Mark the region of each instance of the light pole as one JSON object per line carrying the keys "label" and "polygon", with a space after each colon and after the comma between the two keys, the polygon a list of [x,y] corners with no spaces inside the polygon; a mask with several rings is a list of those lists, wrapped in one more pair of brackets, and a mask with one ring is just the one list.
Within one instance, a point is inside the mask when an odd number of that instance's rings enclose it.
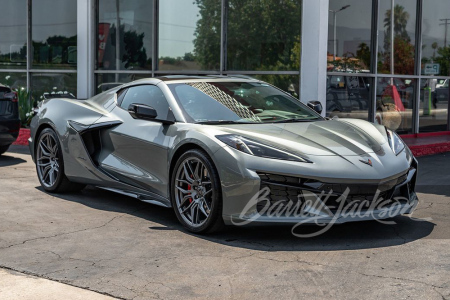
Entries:
{"label": "light pole", "polygon": [[336,61],[337,43],[336,39],[337,37],[337,32],[336,28],[337,24],[337,13],[342,11],[346,9],[352,5],[345,5],[347,6],[343,6],[341,9],[337,10],[330,10],[331,13],[333,13],[334,25],[334,49],[333,60]]}

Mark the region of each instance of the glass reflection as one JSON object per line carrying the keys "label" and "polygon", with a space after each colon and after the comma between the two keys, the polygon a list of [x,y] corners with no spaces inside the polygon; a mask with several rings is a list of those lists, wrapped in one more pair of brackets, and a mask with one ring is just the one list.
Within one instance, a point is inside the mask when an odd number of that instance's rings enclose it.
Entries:
{"label": "glass reflection", "polygon": [[385,126],[388,128],[401,134],[405,134],[412,133],[413,102],[415,98],[415,88],[416,80],[399,78],[378,78],[377,85],[376,115],[375,116],[376,122]]}
{"label": "glass reflection", "polygon": [[[299,97],[299,80],[300,80],[299,76],[293,75],[256,75],[252,77],[255,78],[269,83],[290,94],[294,97],[298,99]],[[253,78],[248,76],[246,77]]]}
{"label": "glass reflection", "polygon": [[370,52],[371,39],[372,0],[329,0],[329,7],[330,10],[328,28],[328,71],[339,72],[370,72],[371,66],[371,50]]}
{"label": "glass reflection", "polygon": [[450,76],[450,38],[449,34],[450,28],[450,1],[446,0],[424,0],[422,28],[422,75],[433,75]]}
{"label": "glass reflection", "polygon": [[[378,43],[378,73],[391,74],[414,75],[416,15],[417,0],[380,0],[379,5],[378,34],[379,38]],[[392,7],[394,12],[392,14]]]}
{"label": "glass reflection", "polygon": [[26,68],[27,39],[26,29],[27,31],[27,21],[26,10],[27,0],[17,0],[13,1],[9,0],[0,0],[0,6],[3,12],[0,18],[0,68],[6,69],[17,68]]}
{"label": "glass reflection", "polygon": [[158,70],[220,70],[220,64],[221,0],[197,0],[193,1],[179,0],[166,0],[160,1],[159,24],[159,57]]}
{"label": "glass reflection", "polygon": [[32,5],[32,26],[33,48],[33,68],[47,69],[49,68],[76,69],[77,59],[77,5],[76,1],[70,0],[61,0],[57,1],[47,0],[33,0]]}
{"label": "glass reflection", "polygon": [[96,94],[98,94],[126,83],[141,79],[147,78],[151,78],[151,74],[113,74],[107,73],[109,74],[96,74]]}
{"label": "glass reflection", "polygon": [[419,132],[426,132],[447,131],[447,123],[449,104],[449,92],[450,90],[449,79],[441,80],[431,78],[421,80],[421,90],[419,112]]}
{"label": "glass reflection", "polygon": [[332,117],[337,116],[341,118],[353,118],[365,120],[368,120],[368,114],[370,106],[370,90],[373,85],[372,83],[373,79],[364,77],[352,76],[341,76],[329,75],[327,78],[326,111],[328,117]]}
{"label": "glass reflection", "polygon": [[302,0],[279,1],[271,0],[256,1],[240,0],[229,0],[229,6],[228,16],[227,67],[230,70],[269,70],[273,71],[284,70],[299,70],[300,54],[301,28],[301,15]]}
{"label": "glass reflection", "polygon": [[98,29],[97,69],[102,70],[152,70],[151,50],[152,48],[153,12],[153,0],[99,0],[98,19],[99,20]]}
{"label": "glass reflection", "polygon": [[[0,73],[0,84],[10,87],[17,90],[18,89],[25,88],[27,87],[26,74],[27,73],[21,73],[11,72],[3,73],[4,72]],[[22,79],[24,78],[25,80]]]}
{"label": "glass reflection", "polygon": [[31,73],[31,88],[32,97],[35,102],[50,98],[70,98],[75,99],[77,90],[77,74],[49,73]]}

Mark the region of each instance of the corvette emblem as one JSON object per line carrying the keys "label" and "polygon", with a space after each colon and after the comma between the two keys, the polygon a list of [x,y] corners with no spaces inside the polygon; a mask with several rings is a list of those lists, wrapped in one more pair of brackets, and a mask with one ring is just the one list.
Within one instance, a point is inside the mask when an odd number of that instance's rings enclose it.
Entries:
{"label": "corvette emblem", "polygon": [[363,160],[361,160],[359,161],[370,166],[373,167],[372,161],[369,159],[367,161]]}

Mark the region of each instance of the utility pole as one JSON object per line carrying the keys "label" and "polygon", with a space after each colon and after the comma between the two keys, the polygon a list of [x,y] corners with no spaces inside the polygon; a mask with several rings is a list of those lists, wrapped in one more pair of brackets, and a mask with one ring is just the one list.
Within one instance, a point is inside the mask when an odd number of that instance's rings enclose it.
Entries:
{"label": "utility pole", "polygon": [[333,60],[336,61],[337,51],[337,40],[336,42],[337,34],[337,13],[342,11],[351,6],[349,5],[345,5],[347,6],[343,6],[341,9],[337,10],[330,10],[331,13],[333,13],[334,25],[334,49]]}
{"label": "utility pole", "polygon": [[446,23],[444,23],[438,24],[441,26],[445,26],[445,38],[444,47],[447,47],[447,39],[448,25],[450,25],[450,18],[446,18],[448,19],[441,19],[439,20]]}

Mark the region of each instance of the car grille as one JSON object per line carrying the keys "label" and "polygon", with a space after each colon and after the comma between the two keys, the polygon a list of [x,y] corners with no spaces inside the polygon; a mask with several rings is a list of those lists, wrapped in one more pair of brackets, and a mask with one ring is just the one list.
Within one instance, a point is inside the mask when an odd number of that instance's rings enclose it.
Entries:
{"label": "car grille", "polygon": [[261,190],[268,187],[270,191],[266,198],[258,201],[257,206],[258,213],[264,213],[267,207],[277,207],[277,209],[282,211],[285,207],[290,208],[294,206],[301,206],[306,196],[311,193],[319,196],[322,195],[321,199],[325,202],[325,204],[331,212],[337,211],[340,205],[340,198],[348,187],[349,193],[343,205],[353,203],[364,202],[368,209],[371,203],[376,199],[391,199],[398,195],[407,196],[411,187],[406,184],[408,190],[403,189],[396,191],[397,195],[393,194],[396,186],[403,183],[407,180],[408,173],[393,179],[377,184],[345,184],[325,183],[315,180],[310,179],[258,172],[261,182]]}

